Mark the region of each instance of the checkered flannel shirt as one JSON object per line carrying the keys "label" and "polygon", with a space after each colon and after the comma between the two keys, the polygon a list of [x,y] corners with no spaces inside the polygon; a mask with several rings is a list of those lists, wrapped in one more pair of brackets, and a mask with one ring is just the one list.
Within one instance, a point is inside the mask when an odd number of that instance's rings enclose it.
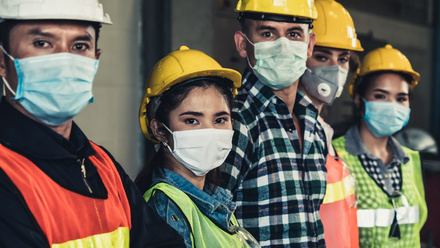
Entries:
{"label": "checkered flannel shirt", "polygon": [[383,161],[370,153],[362,143],[358,129],[358,125],[351,126],[346,134],[347,150],[350,153],[358,157],[362,165],[371,178],[375,181],[377,185],[390,195],[397,191],[401,191],[402,184],[401,175],[401,163],[405,164],[409,161],[409,157],[404,152],[397,140],[391,136],[389,137],[387,145],[392,149],[394,155],[390,164],[384,165]]}
{"label": "checkered flannel shirt", "polygon": [[273,93],[269,87],[265,86],[250,71],[245,71],[243,79],[243,86],[236,97],[233,112],[235,134],[233,140],[233,148],[222,168],[223,186],[231,191],[237,204],[236,216],[240,224],[250,232],[260,243],[262,247],[325,247],[322,223],[319,216],[319,208],[325,195],[326,183],[326,170],[325,165],[327,152],[325,135],[321,125],[317,121],[318,111],[307,97],[302,93],[298,91],[294,109],[294,113],[299,119],[304,133],[303,154],[301,154],[297,131],[294,125],[293,119],[285,103]]}

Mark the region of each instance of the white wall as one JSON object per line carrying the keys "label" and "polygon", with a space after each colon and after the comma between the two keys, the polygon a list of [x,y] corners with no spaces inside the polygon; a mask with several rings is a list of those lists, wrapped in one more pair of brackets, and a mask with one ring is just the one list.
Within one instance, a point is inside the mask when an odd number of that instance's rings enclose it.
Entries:
{"label": "white wall", "polygon": [[102,49],[98,72],[94,82],[93,90],[95,97],[94,103],[88,106],[74,119],[90,139],[108,149],[116,159],[133,179],[141,167],[143,143],[144,139],[140,131],[138,120],[138,109],[143,88],[141,80],[140,36],[140,12],[141,0],[120,1],[116,0],[100,0],[104,7],[104,11],[110,14],[113,25],[104,25],[97,45]]}

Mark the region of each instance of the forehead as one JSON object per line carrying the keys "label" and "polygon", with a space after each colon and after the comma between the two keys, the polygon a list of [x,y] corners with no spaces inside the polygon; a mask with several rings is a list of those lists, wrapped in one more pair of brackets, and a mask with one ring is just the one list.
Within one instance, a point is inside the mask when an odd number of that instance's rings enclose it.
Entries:
{"label": "forehead", "polygon": [[90,35],[93,39],[97,36],[93,24],[89,22],[78,21],[60,20],[41,20],[33,21],[28,21],[20,21],[15,24],[10,31],[9,36],[11,42],[17,41],[27,35],[34,35],[39,32],[46,33],[50,33],[56,35]]}
{"label": "forehead", "polygon": [[331,55],[338,55],[336,56],[350,54],[350,50],[345,49],[333,48],[331,47],[317,46],[315,44],[313,52],[318,52],[325,53]]}
{"label": "forehead", "polygon": [[388,72],[386,73],[380,74],[372,78],[370,82],[370,87],[367,88],[371,91],[371,90],[382,89],[388,91],[402,92],[407,93],[409,92],[410,84],[411,83],[407,82],[403,76],[397,73]]}
{"label": "forehead", "polygon": [[244,21],[244,25],[247,25],[250,30],[254,30],[261,27],[271,27],[271,28],[287,30],[295,28],[295,29],[299,28],[303,30],[304,31],[308,31],[308,24],[299,23],[281,22],[266,20],[259,20],[247,19]]}

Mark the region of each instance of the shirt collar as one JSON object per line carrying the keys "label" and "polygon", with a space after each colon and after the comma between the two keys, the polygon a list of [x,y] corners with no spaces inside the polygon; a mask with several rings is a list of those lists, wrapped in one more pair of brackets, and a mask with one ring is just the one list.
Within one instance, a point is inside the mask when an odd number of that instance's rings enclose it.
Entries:
{"label": "shirt collar", "polygon": [[231,212],[235,209],[235,205],[232,201],[232,195],[226,190],[220,187],[216,187],[215,191],[211,192],[206,186],[204,190],[201,190],[194,185],[185,178],[179,174],[167,169],[163,169],[163,173],[162,177],[158,177],[156,173],[153,174],[153,185],[160,182],[164,182],[171,185],[176,188],[177,188],[189,196],[199,208],[203,212],[214,213],[216,209],[220,206],[225,207],[231,211]]}
{"label": "shirt collar", "polygon": [[262,112],[264,112],[268,106],[271,101],[276,97],[275,93],[273,92],[271,88],[263,84],[250,70],[246,68],[243,74],[243,78],[242,83],[243,87],[242,88],[248,92],[250,98],[252,98],[256,107]]}
{"label": "shirt collar", "polygon": [[0,103],[0,142],[4,145],[22,154],[42,159],[50,159],[73,158],[89,156],[95,153],[88,140],[84,134],[74,122],[72,125],[70,140],[66,139],[46,126],[31,119],[24,115],[7,102],[3,96]]}
{"label": "shirt collar", "polygon": [[[363,144],[361,140],[357,124],[350,127],[346,133],[345,138],[346,136],[346,151],[353,155],[358,156],[363,154],[372,159],[377,159],[377,157],[371,154]],[[396,159],[400,162],[404,164],[409,161],[409,157],[405,154],[400,144],[393,136],[389,136],[387,143],[393,151],[394,155],[394,159]]]}

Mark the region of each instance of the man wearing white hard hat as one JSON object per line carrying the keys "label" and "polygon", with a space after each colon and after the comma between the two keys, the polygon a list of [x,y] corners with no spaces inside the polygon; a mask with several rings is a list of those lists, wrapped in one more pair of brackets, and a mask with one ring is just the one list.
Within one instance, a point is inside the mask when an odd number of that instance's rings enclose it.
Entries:
{"label": "man wearing white hard hat", "polygon": [[101,51],[96,47],[101,24],[111,24],[110,19],[97,0],[0,0],[0,75],[3,81],[4,93],[0,103],[0,247],[106,247],[182,247],[183,239],[158,216],[147,207],[141,195],[123,169],[105,149],[91,142],[72,120],[86,105],[93,102],[92,85],[98,66]]}

